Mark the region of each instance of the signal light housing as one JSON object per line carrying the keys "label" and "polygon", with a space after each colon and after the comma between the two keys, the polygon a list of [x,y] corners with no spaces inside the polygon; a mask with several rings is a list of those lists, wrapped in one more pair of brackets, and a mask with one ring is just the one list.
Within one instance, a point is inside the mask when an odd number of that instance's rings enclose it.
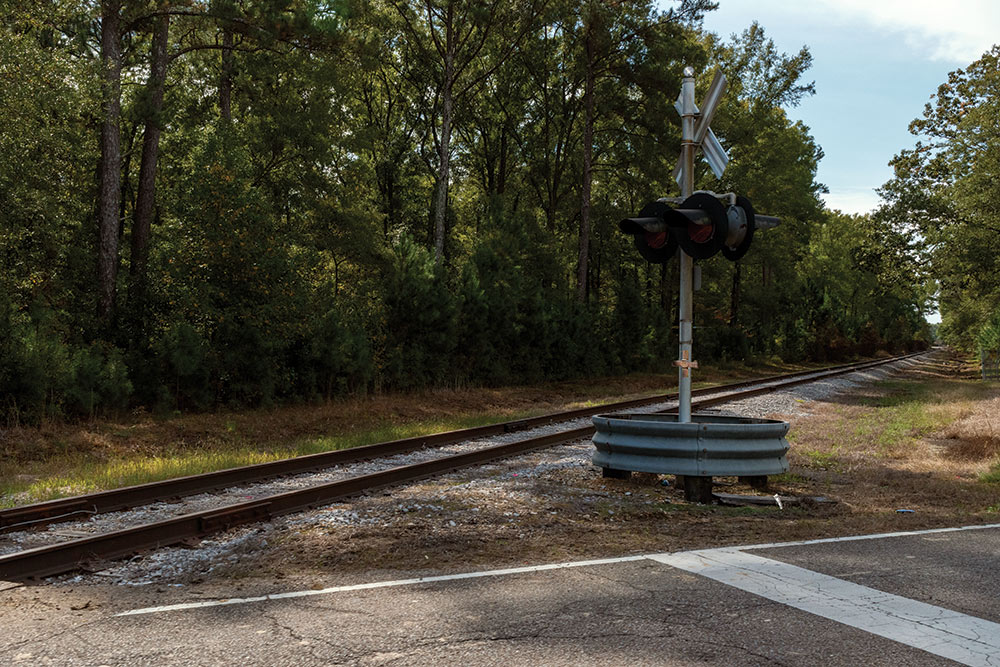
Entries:
{"label": "signal light housing", "polygon": [[658,201],[647,203],[641,210],[638,217],[623,219],[618,225],[623,232],[633,235],[635,247],[646,261],[655,264],[661,264],[667,262],[676,252],[677,242],[666,221],[672,210],[668,204]]}
{"label": "signal light housing", "polygon": [[662,200],[646,204],[637,217],[624,219],[618,224],[622,231],[633,236],[635,245],[644,259],[652,263],[664,263],[672,256],[678,246],[693,259],[708,259],[720,251],[728,260],[737,261],[749,251],[756,229],[778,225],[778,219],[756,214],[750,200],[742,196],[735,196],[733,205],[725,205],[714,193],[696,192],[674,208]]}
{"label": "signal light housing", "polygon": [[724,256],[731,261],[737,261],[743,257],[749,249],[757,226],[755,212],[751,203],[746,197],[736,196],[736,206],[730,206],[727,211],[728,226],[727,235],[721,249]]}

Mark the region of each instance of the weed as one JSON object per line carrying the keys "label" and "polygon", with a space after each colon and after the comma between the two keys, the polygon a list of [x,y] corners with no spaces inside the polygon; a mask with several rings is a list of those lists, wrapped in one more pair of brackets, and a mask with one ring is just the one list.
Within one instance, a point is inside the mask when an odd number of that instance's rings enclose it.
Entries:
{"label": "weed", "polygon": [[773,484],[806,484],[812,481],[811,479],[803,475],[787,472],[771,476],[768,480]]}
{"label": "weed", "polygon": [[260,451],[247,447],[224,451],[186,452],[167,453],[157,456],[117,460],[105,463],[88,460],[78,454],[67,462],[67,468],[61,472],[51,472],[39,476],[35,479],[24,479],[33,476],[21,475],[19,480],[4,483],[0,488],[0,507],[10,507],[22,504],[94,492],[99,490],[122,487],[274,460],[281,457],[278,453]]}
{"label": "weed", "polygon": [[841,471],[841,461],[834,453],[816,450],[804,450],[798,453],[807,460],[806,466],[827,470]]}
{"label": "weed", "polygon": [[978,477],[981,482],[992,484],[1000,484],[1000,461],[996,461],[989,469],[989,470],[983,473]]}

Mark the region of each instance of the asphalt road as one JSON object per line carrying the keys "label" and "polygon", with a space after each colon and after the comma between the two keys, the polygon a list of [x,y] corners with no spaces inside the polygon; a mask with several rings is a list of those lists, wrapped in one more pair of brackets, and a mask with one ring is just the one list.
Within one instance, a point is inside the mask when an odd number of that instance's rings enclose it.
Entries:
{"label": "asphalt road", "polygon": [[[1000,529],[994,528],[764,548],[706,550],[569,566],[429,581],[385,583],[318,590],[319,585],[275,599],[248,601],[239,598],[199,600],[190,591],[175,589],[150,597],[150,591],[23,588],[0,593],[0,663],[79,665],[315,665],[338,664],[365,665],[582,665],[918,665],[955,664],[943,656],[956,657],[965,664],[1000,665]],[[160,609],[157,604],[180,604],[180,608]]]}

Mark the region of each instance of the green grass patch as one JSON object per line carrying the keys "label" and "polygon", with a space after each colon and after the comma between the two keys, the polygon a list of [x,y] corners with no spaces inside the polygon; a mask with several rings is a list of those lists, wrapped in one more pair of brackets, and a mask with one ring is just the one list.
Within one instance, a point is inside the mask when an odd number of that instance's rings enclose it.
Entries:
{"label": "green grass patch", "polygon": [[997,461],[992,465],[988,471],[980,475],[979,480],[982,482],[993,484],[1000,484],[1000,461]]}
{"label": "green grass patch", "polygon": [[797,484],[805,484],[811,482],[811,479],[802,475],[789,472],[788,472],[770,476],[770,481],[774,483]]}
{"label": "green grass patch", "polygon": [[876,397],[861,398],[861,403],[875,408],[872,412],[858,419],[854,425],[854,433],[861,438],[870,439],[876,446],[878,455],[889,455],[902,446],[946,426],[956,419],[958,415],[955,411],[934,409],[944,405],[943,401],[953,404],[961,400],[972,400],[983,397],[981,389],[966,383],[949,382],[953,391],[942,394],[940,386],[934,383],[900,380],[886,380],[876,383],[885,393]]}
{"label": "green grass patch", "polygon": [[808,466],[823,469],[835,471],[840,471],[842,466],[840,459],[835,453],[816,450],[804,450],[798,453],[805,458]]}
{"label": "green grass patch", "polygon": [[273,452],[262,452],[248,447],[224,451],[186,452],[157,456],[125,459],[108,462],[97,462],[77,456],[47,464],[45,468],[59,467],[64,471],[38,470],[36,475],[21,474],[28,479],[0,484],[0,507],[8,507],[122,487],[274,460],[282,457]]}
{"label": "green grass patch", "polygon": [[886,393],[875,397],[863,397],[860,402],[864,405],[875,407],[893,407],[916,401],[920,402],[927,399],[932,393],[929,383],[906,380],[881,380],[874,383],[875,387],[879,388]]}
{"label": "green grass patch", "polygon": [[103,461],[77,454],[64,454],[36,464],[30,464],[16,471],[4,470],[1,476],[5,481],[0,484],[0,507],[11,507],[65,497],[266,462],[292,457],[353,448],[383,442],[537,416],[542,411],[530,411],[510,416],[481,414],[416,422],[382,424],[367,430],[338,435],[309,438],[294,443],[287,449],[265,449],[246,443],[221,445],[218,449],[166,451],[156,456],[139,456]]}

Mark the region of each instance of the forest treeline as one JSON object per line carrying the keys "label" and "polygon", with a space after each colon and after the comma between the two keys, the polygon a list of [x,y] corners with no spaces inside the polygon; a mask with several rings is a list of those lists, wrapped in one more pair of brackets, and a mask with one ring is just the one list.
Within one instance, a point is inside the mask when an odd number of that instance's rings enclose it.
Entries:
{"label": "forest treeline", "polygon": [[926,346],[930,335],[923,315],[929,295],[908,252],[912,235],[888,221],[825,210],[815,176],[822,149],[785,111],[811,94],[809,50],[781,54],[756,23],[740,35],[719,37],[702,29],[707,0],[668,3],[549,0],[0,0],[0,420],[23,423],[141,406],[168,411],[321,399],[349,392],[510,383],[668,369],[676,351],[677,261],[652,266],[641,259],[616,223],[652,199],[678,193],[671,176],[680,144],[675,101],[684,65],[697,69],[700,99],[716,67],[731,83],[712,124],[732,159],[721,182],[699,164],[696,187],[746,195],[760,212],[782,217],[782,226],[758,235],[747,257],[733,264],[719,256],[702,263],[703,287],[695,297],[695,357],[704,361],[758,357],[827,360]]}
{"label": "forest treeline", "polygon": [[913,148],[901,151],[892,162],[896,176],[882,187],[883,206],[875,213],[880,222],[898,227],[905,235],[899,239],[908,246],[906,252],[921,263],[924,274],[937,285],[941,316],[940,335],[944,341],[962,350],[1000,351],[1000,153],[1000,44],[967,67],[952,72],[925,106],[924,114],[910,124],[909,130],[917,139]]}

